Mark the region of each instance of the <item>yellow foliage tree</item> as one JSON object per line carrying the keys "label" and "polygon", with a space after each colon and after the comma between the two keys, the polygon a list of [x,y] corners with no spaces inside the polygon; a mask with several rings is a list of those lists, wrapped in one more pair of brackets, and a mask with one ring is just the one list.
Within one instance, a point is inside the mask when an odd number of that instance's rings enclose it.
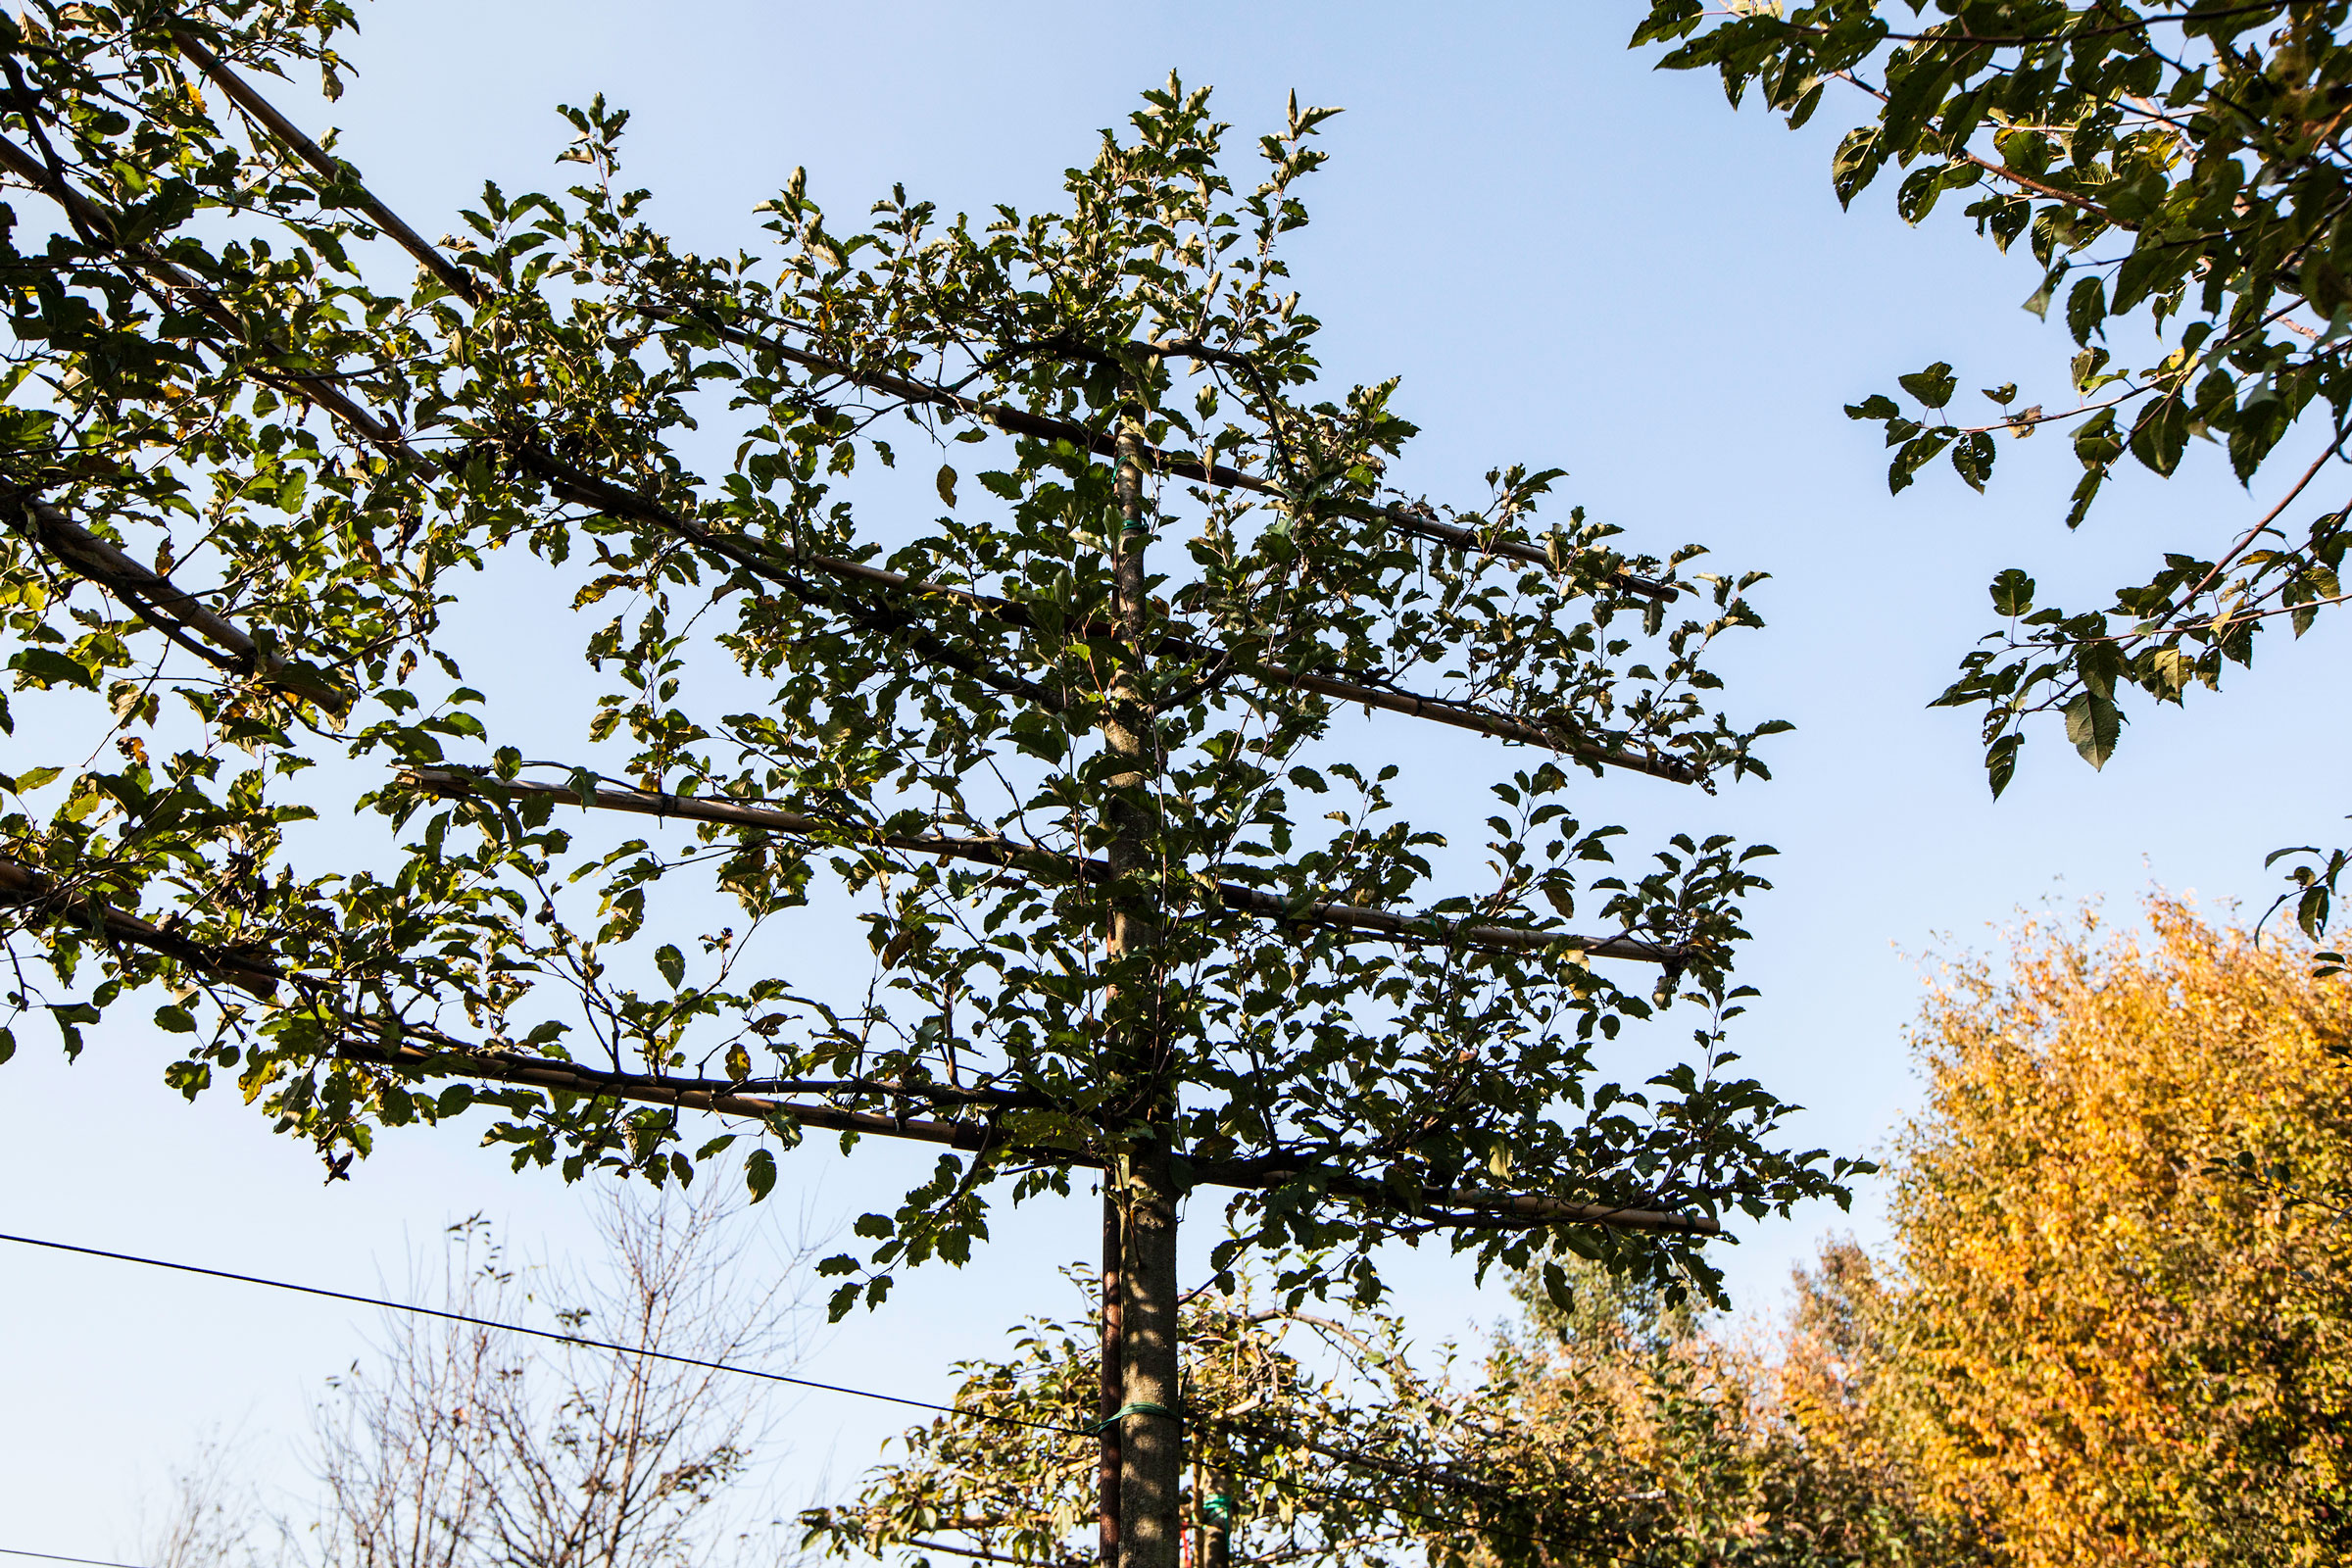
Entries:
{"label": "yellow foliage tree", "polygon": [[2352,990],[2313,974],[2309,955],[2209,924],[2180,901],[2155,899],[2144,933],[2111,934],[2091,914],[2068,928],[2028,928],[2007,963],[1956,969],[1932,997],[1917,1040],[1929,1077],[1928,1103],[1898,1145],[1891,1338],[1872,1401],[1911,1462],[1914,1486],[1951,1511],[1995,1560],[2025,1568],[2336,1564],[2352,1550]]}

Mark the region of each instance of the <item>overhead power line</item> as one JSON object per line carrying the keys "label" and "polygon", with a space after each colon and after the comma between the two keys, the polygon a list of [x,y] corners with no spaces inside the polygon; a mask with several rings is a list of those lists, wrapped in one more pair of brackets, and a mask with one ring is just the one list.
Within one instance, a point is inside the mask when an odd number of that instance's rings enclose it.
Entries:
{"label": "overhead power line", "polygon": [[[458,1311],[193,1264],[10,1233],[0,1233],[0,1241],[63,1252],[153,1267],[423,1316],[565,1344],[755,1378],[764,1381],[1074,1438],[1093,1438],[1092,1429],[940,1403],[558,1331],[499,1321]],[[1225,1465],[1237,1478],[1297,1492],[1361,1501],[1347,1490],[1295,1477],[1283,1477],[1227,1460]],[[84,1568],[146,1568],[136,1564],[0,1546],[0,1554],[80,1565]],[[1538,1537],[1506,1527],[1486,1526],[1481,1533],[1536,1546],[1544,1544]],[[1585,1542],[1575,1544],[1621,1564],[1631,1560]],[[1329,1453],[1343,1464],[1361,1465],[1361,1457]],[[1441,1490],[1454,1490],[1438,1481]]]}
{"label": "overhead power line", "polygon": [[0,1241],[274,1289],[548,1340],[560,1343],[739,1375],[786,1385],[931,1411],[1080,1437],[1090,1435],[1078,1428],[992,1412],[964,1410],[932,1401],[802,1378],[772,1371],[599,1339],[566,1332],[498,1321],[457,1311],[214,1268],[21,1235],[0,1233]]}
{"label": "overhead power line", "polygon": [[144,1565],[128,1564],[100,1559],[29,1550],[5,1546],[0,1546],[0,1555],[23,1557],[73,1564],[85,1565],[89,1568],[144,1568]]}

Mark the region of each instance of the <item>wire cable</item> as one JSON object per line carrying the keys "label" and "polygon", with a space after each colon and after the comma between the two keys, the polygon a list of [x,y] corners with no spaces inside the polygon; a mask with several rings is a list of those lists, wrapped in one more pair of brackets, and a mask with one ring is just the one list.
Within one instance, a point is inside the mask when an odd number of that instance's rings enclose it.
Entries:
{"label": "wire cable", "polygon": [[[1085,1439],[1099,1435],[1084,1428],[989,1411],[964,1408],[567,1333],[488,1319],[461,1312],[210,1267],[2,1232],[0,1241],[74,1254],[142,1265],[424,1316],[580,1347],[734,1374],[796,1387],[853,1396],[962,1418]],[[1360,1503],[1365,1500],[1342,1489],[1298,1478],[1273,1475],[1227,1462],[1236,1477],[1275,1487]],[[1,1547],[0,1553],[103,1568],[144,1568],[140,1565]],[[1467,1526],[1480,1533],[1511,1539],[1539,1547],[1544,1544],[1534,1536],[1505,1528]],[[1621,1563],[1631,1561],[1589,1543],[1570,1543]]]}
{"label": "wire cable", "polygon": [[29,1550],[5,1546],[0,1546],[0,1555],[25,1557],[72,1564],[86,1565],[86,1568],[144,1568],[144,1565],[126,1564],[106,1560]]}
{"label": "wire cable", "polygon": [[543,1339],[560,1343],[739,1375],[809,1390],[838,1394],[911,1408],[1079,1437],[1089,1436],[1079,1428],[992,1412],[960,1409],[932,1401],[812,1380],[775,1372],[553,1330],[497,1321],[451,1310],[191,1264],[2,1232],[0,1241],[274,1289]]}

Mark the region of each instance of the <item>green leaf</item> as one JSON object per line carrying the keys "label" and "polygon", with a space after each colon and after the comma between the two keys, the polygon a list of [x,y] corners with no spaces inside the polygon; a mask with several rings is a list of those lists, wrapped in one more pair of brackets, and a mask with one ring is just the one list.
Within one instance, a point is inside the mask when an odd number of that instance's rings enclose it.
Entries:
{"label": "green leaf", "polygon": [[1898,384],[1922,405],[1931,410],[1940,409],[1947,405],[1956,389],[1957,380],[1949,364],[1938,362],[1920,371],[1898,377]]}
{"label": "green leaf", "polygon": [[2100,277],[2092,276],[2080,280],[2070,292],[2066,311],[2067,324],[2078,344],[2086,346],[2093,331],[2100,331],[2106,316],[2106,302],[2104,282]]}
{"label": "green leaf", "polygon": [[2013,733],[2000,736],[1987,747],[1985,760],[1987,779],[1992,797],[1997,800],[2013,779],[2018,752],[2022,745],[2022,736]]}
{"label": "green leaf", "polygon": [[1962,436],[1953,446],[1950,460],[1954,468],[1972,489],[1983,494],[1996,458],[1996,449],[1991,433],[1984,431],[1975,431]]}
{"label": "green leaf", "polygon": [[2194,666],[2180,648],[2168,646],[2153,650],[2146,657],[2142,684],[2160,699],[2180,703]]}
{"label": "green leaf", "polygon": [[952,509],[956,505],[956,489],[957,478],[956,470],[951,466],[942,464],[935,477],[935,483],[938,494],[945,505]]}
{"label": "green leaf", "polygon": [[1914,437],[1903,445],[1889,466],[1888,480],[1890,493],[1899,493],[1913,482],[1917,469],[1933,459],[1951,443],[1958,432],[1949,426],[1940,426]]}
{"label": "green leaf", "polygon": [[2086,468],[2104,468],[2122,455],[2124,443],[2117,433],[2116,410],[2110,408],[2099,411],[2077,429],[2074,439],[2076,455]]}
{"label": "green leaf", "polygon": [[2132,433],[2131,448],[2133,456],[2144,466],[2161,475],[2169,477],[2175,470],[2184,450],[2189,433],[2188,412],[2182,399],[2176,394],[2163,399],[2143,411]]}
{"label": "green leaf", "polygon": [[2089,692],[2112,703],[2117,682],[2123,676],[2125,662],[2119,645],[2111,639],[2099,636],[2079,644],[2076,651],[2076,666],[2079,675]]}
{"label": "green leaf", "polygon": [[1574,1309],[1573,1294],[1566,1273],[1557,1262],[1547,1259],[1543,1266],[1543,1284],[1547,1299],[1562,1313],[1572,1313]]}
{"label": "green leaf", "polygon": [[1887,153],[1878,126],[1858,126],[1842,140],[1833,158],[1832,170],[1833,187],[1841,207],[1848,206],[1855,195],[1869,184],[1885,162]]}
{"label": "green leaf", "polygon": [[672,945],[663,944],[655,954],[656,967],[673,990],[681,985],[684,973],[684,960],[679,949]]}
{"label": "green leaf", "polygon": [[2068,264],[2062,260],[2046,273],[2040,287],[2022,304],[2022,308],[2040,318],[2046,319],[2046,313],[2057,285],[2062,280],[2068,269]]}
{"label": "green leaf", "polygon": [[2077,485],[2072,495],[2072,504],[2065,520],[2066,526],[2071,530],[2080,526],[2105,479],[2107,469],[2094,466]]}
{"label": "green leaf", "polygon": [[2034,579],[2021,569],[2012,567],[2000,571],[1988,586],[1995,612],[2005,617],[2015,617],[2031,612],[2036,586]]}
{"label": "green leaf", "polygon": [[2122,716],[2114,702],[2089,691],[2080,693],[2066,705],[2064,711],[2068,737],[2080,754],[2096,769],[2102,769],[2119,740]]}
{"label": "green leaf", "polygon": [[776,1181],[776,1164],[772,1152],[763,1148],[754,1150],[747,1158],[745,1166],[746,1182],[753,1202],[761,1201],[772,1190]]}
{"label": "green leaf", "polygon": [[10,659],[7,666],[32,682],[41,686],[72,685],[94,691],[99,687],[97,677],[84,665],[52,648],[29,647],[21,650]]}

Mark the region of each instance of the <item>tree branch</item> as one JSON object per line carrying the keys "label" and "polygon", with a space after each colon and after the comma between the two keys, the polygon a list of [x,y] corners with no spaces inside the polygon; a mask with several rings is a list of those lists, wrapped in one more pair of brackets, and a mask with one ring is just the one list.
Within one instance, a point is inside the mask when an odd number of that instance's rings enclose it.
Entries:
{"label": "tree branch", "polygon": [[[726,1081],[681,1079],[595,1068],[567,1061],[477,1050],[442,1037],[412,1031],[412,1038],[437,1038],[439,1047],[344,1040],[335,1049],[342,1057],[422,1074],[483,1078],[529,1087],[746,1117],[773,1126],[781,1119],[805,1126],[1102,1169],[1110,1157],[1093,1151],[998,1141],[985,1124],[901,1118],[743,1094]],[[1385,1185],[1325,1167],[1279,1161],[1187,1158],[1194,1184],[1248,1191],[1272,1191],[1303,1182],[1355,1204],[1457,1228],[1518,1228],[1587,1222],[1612,1228],[1685,1234],[1719,1235],[1721,1225],[1712,1217],[1473,1189],[1430,1190],[1419,1206],[1406,1204]]]}
{"label": "tree branch", "polygon": [[[1041,871],[1100,885],[1112,881],[1108,861],[1060,854],[1005,838],[893,835],[763,805],[604,786],[584,795],[565,785],[501,780],[466,769],[421,766],[407,775],[421,790],[448,798],[512,796],[549,798],[588,808],[746,827],[818,843],[848,840],[876,847],[1033,873]],[[1497,952],[1540,952],[1565,947],[1592,956],[1672,965],[1688,961],[1690,950],[1625,935],[1597,938],[1473,923],[1326,903],[1296,906],[1273,894],[1220,881],[1208,890],[1224,908],[1288,924],[1348,930],[1375,938],[1420,944],[1452,944]]]}
{"label": "tree branch", "polygon": [[258,953],[195,942],[139,917],[110,908],[102,900],[62,885],[43,871],[14,860],[0,858],[0,907],[27,908],[40,920],[75,923],[111,942],[147,949],[267,1000],[274,996],[278,984],[299,979]]}

